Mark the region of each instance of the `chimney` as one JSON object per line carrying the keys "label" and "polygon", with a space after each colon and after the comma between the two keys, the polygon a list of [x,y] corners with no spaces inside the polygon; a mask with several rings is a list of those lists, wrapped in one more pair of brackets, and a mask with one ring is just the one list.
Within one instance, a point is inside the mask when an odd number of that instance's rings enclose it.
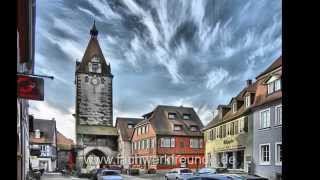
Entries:
{"label": "chimney", "polygon": [[225,105],[219,105],[218,107],[219,117],[220,115],[219,119],[222,119],[224,115],[228,112],[229,109],[230,111],[230,107],[229,107]]}
{"label": "chimney", "polygon": [[251,85],[252,84],[252,80],[250,79],[249,79],[245,82],[247,82],[247,86]]}

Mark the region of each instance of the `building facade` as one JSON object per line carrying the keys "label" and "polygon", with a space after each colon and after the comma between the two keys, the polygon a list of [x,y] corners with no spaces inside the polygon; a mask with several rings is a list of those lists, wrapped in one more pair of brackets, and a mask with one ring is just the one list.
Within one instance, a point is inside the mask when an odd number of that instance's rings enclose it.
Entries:
{"label": "building facade", "polygon": [[254,99],[255,91],[256,87],[256,83],[252,83],[249,79],[245,88],[235,97],[233,97],[228,105],[219,105],[216,112],[214,119],[203,129],[205,138],[205,142],[206,166],[216,168],[226,168],[229,170],[236,171],[249,172],[251,169],[252,154],[253,122],[252,114],[251,116],[250,112]]}
{"label": "building facade", "polygon": [[119,153],[120,163],[124,169],[125,170],[130,168],[130,157],[132,157],[132,148],[131,138],[133,133],[134,127],[137,124],[144,119],[140,118],[129,118],[117,117],[116,122],[116,127],[119,135],[118,142],[118,149]]}
{"label": "building facade", "polygon": [[156,107],[153,111],[144,115],[144,120],[135,125],[133,134],[131,139],[132,143],[132,154],[136,157],[132,163],[132,166],[143,169],[169,169],[182,167],[186,167],[194,169],[204,167],[204,150],[203,135],[200,130],[203,126],[203,125],[193,108],[186,107],[164,106],[161,105]]}
{"label": "building facade", "polygon": [[[34,70],[34,43],[35,21],[35,9],[36,5],[35,0],[16,0],[17,10],[17,73],[23,73],[32,74]],[[29,173],[29,160],[30,156],[29,145],[29,117],[28,106],[29,108],[28,100],[19,98],[17,98],[17,180],[25,180]]]}
{"label": "building facade", "polygon": [[73,170],[75,164],[74,159],[74,144],[73,140],[66,137],[61,133],[58,130],[57,135],[57,166],[58,170],[62,170],[65,169],[70,171]]}
{"label": "building facade", "polygon": [[39,148],[41,153],[39,157],[35,156],[31,156],[31,167],[35,169],[42,169],[46,172],[52,172],[56,170],[57,166],[57,135],[56,122],[54,119],[50,120],[38,119],[34,119],[33,122],[33,127],[34,131],[30,133],[30,144],[31,148]]}
{"label": "building facade", "polygon": [[276,61],[261,74],[257,78],[257,85],[256,96],[253,109],[253,120],[254,124],[253,137],[253,159],[254,171],[256,175],[262,176],[267,178],[271,180],[281,179],[282,175],[282,95],[281,86],[282,64],[282,57],[279,57]]}
{"label": "building facade", "polygon": [[117,131],[115,127],[113,127],[113,112],[112,89],[112,82],[113,76],[111,73],[110,63],[107,64],[98,41],[98,31],[94,22],[92,29],[90,31],[90,39],[81,62],[76,62],[75,80],[76,88],[76,111],[75,115],[76,123],[76,143],[78,146],[76,165],[78,170],[82,170],[80,173],[87,173],[92,169],[100,166],[103,164],[111,164],[108,162],[100,162],[92,160],[88,163],[87,159],[99,159],[111,157],[115,157],[117,154]]}

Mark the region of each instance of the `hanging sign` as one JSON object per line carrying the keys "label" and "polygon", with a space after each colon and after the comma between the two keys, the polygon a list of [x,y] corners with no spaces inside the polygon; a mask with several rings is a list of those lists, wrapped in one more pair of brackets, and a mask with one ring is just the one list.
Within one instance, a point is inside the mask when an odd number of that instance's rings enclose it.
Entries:
{"label": "hanging sign", "polygon": [[17,94],[18,98],[23,98],[25,99],[42,101],[44,100],[44,81],[42,78],[32,77],[24,75],[17,75]]}

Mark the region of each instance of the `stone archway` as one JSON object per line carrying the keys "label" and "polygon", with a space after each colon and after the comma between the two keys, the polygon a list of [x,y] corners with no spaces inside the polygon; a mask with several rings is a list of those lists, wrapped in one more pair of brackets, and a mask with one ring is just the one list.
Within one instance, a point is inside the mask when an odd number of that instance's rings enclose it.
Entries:
{"label": "stone archway", "polygon": [[86,153],[85,158],[85,163],[84,167],[86,167],[88,169],[100,168],[104,165],[107,164],[107,158],[106,154],[102,151],[98,149],[93,149]]}

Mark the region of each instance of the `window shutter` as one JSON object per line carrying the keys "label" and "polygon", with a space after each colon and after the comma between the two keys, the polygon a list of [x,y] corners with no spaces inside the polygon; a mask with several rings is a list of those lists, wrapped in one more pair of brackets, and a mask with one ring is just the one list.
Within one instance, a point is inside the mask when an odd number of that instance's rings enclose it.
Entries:
{"label": "window shutter", "polygon": [[244,131],[247,132],[248,132],[248,117],[247,115],[244,119]]}
{"label": "window shutter", "polygon": [[171,147],[175,147],[175,138],[173,138],[175,137],[171,138]]}
{"label": "window shutter", "polygon": [[160,138],[160,147],[164,147],[164,139],[162,138]]}

